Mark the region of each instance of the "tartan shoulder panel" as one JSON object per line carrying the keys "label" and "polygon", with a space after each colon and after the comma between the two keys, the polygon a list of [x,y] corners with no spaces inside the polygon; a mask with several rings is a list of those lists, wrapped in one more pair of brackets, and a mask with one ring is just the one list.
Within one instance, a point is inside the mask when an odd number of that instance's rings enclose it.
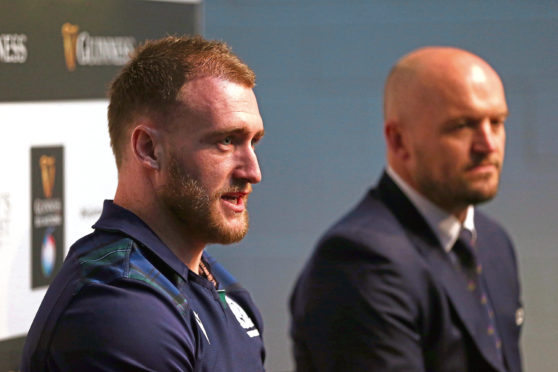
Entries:
{"label": "tartan shoulder panel", "polygon": [[174,306],[184,317],[188,317],[188,302],[186,298],[179,290],[185,281],[175,272],[170,279],[162,273],[141,251],[134,240],[130,238],[124,238],[93,250],[87,254],[79,258],[82,276],[82,285],[94,283],[108,283],[120,279],[129,279],[137,281],[151,288],[172,302]]}
{"label": "tartan shoulder panel", "polygon": [[179,289],[185,284],[183,279],[177,274],[173,272],[172,278],[169,278],[161,273],[141,252],[139,249],[134,249],[130,255],[128,278],[136,280],[144,283],[170,300],[171,300],[177,310],[187,319],[189,311],[188,302],[186,298]]}
{"label": "tartan shoulder panel", "polygon": [[123,238],[92,250],[85,255],[78,258],[82,276],[83,284],[92,283],[108,283],[119,278],[127,276],[129,256],[134,244],[133,240],[128,238]]}

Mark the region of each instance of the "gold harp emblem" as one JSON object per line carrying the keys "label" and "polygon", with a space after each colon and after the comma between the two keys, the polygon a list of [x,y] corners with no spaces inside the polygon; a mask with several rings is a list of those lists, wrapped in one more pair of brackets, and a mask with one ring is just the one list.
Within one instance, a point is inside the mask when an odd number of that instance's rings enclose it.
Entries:
{"label": "gold harp emblem", "polygon": [[74,71],[76,67],[76,46],[77,38],[79,27],[78,25],[73,25],[70,23],[63,23],[61,30],[63,41],[63,45],[66,64],[69,71]]}

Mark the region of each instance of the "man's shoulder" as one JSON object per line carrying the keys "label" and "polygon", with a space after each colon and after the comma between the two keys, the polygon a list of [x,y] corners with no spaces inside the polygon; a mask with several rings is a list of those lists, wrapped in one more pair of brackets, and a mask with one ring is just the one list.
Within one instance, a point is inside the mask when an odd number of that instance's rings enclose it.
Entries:
{"label": "man's shoulder", "polygon": [[340,304],[369,303],[370,315],[394,301],[405,306],[411,314],[418,314],[418,305],[424,298],[429,282],[421,280],[429,270],[427,264],[409,237],[408,233],[374,188],[352,209],[324,233],[301,273],[291,297],[291,311],[296,327],[313,328],[318,317],[328,321],[346,323],[347,318],[358,323],[365,315],[356,315],[360,311],[352,306],[340,306]]}
{"label": "man's shoulder", "polygon": [[[179,280],[175,279],[134,240],[124,234],[96,232],[81,239],[74,244],[61,270],[49,288],[27,337],[24,359],[32,366],[42,365],[48,354],[54,359],[59,354],[74,350],[76,355],[85,358],[86,350],[92,350],[92,354],[100,358],[110,358],[110,349],[123,350],[139,358],[157,345],[150,343],[150,339],[179,337],[190,343],[197,342],[187,300],[178,290]],[[135,352],[129,345],[146,345]],[[77,361],[75,365],[87,364],[87,360]],[[134,342],[129,338],[133,335]]]}
{"label": "man's shoulder", "polygon": [[131,253],[135,245],[134,241],[130,238],[125,236],[116,236],[110,237],[93,234],[81,239],[72,246],[72,251],[68,257],[80,268],[80,277],[85,283],[94,282],[102,282],[109,283],[115,279],[127,276],[127,270]]}
{"label": "man's shoulder", "polygon": [[506,230],[500,222],[494,218],[484,211],[478,208],[475,208],[475,227],[490,229],[506,234],[507,234]]}
{"label": "man's shoulder", "polygon": [[408,239],[404,228],[387,206],[377,194],[376,190],[372,189],[366,194],[362,200],[325,232],[319,240],[318,247],[326,246],[334,242],[345,242],[346,245],[352,245],[356,247],[362,247],[368,250],[394,252],[393,248],[400,246],[406,246],[410,247],[410,242]]}
{"label": "man's shoulder", "polygon": [[364,281],[373,282],[385,281],[387,271],[412,292],[419,283],[418,278],[428,271],[427,263],[409,236],[406,230],[379,197],[371,190],[360,203],[323,234],[318,242],[310,258],[302,270],[299,280],[300,291],[306,292],[306,288],[323,287],[326,283],[338,285],[340,283],[359,283],[355,288],[361,286]]}
{"label": "man's shoulder", "polygon": [[[78,258],[81,280],[67,306],[61,310],[50,343],[50,357],[60,362],[64,370],[76,370],[95,364],[111,370],[116,367],[115,363],[120,358],[142,365],[157,366],[154,370],[163,370],[168,360],[186,370],[190,368],[198,341],[197,333],[188,308],[188,302],[172,282],[140,254],[136,244],[132,239],[123,238],[105,246],[100,247]],[[182,349],[178,349],[176,342],[178,338],[186,346]]]}
{"label": "man's shoulder", "polygon": [[512,245],[511,239],[510,235],[504,226],[498,221],[484,212],[477,208],[475,211],[475,228],[478,234],[478,238],[482,241],[490,241],[494,243],[498,244]]}
{"label": "man's shoulder", "polygon": [[[73,258],[80,272],[80,282],[77,290],[89,285],[98,285],[122,287],[120,281],[131,282],[135,285],[146,287],[171,302],[183,316],[187,316],[187,300],[179,288],[187,282],[147,248],[126,235],[113,235],[112,238],[104,236],[100,237],[93,234],[76,243],[76,247],[79,252],[81,247],[94,245],[93,248],[82,250],[82,254],[74,254]],[[134,286],[127,286],[125,290],[133,290]]]}

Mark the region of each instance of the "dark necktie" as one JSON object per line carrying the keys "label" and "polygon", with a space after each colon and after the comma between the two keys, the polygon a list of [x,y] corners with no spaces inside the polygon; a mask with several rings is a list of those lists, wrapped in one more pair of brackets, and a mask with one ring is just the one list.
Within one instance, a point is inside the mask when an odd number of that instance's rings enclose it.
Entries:
{"label": "dark necktie", "polygon": [[458,257],[463,271],[467,279],[467,287],[468,291],[472,292],[475,297],[479,301],[482,308],[483,319],[481,320],[486,327],[486,334],[492,341],[496,349],[496,352],[500,360],[503,361],[501,340],[496,327],[495,316],[492,306],[488,297],[482,273],[483,270],[482,265],[477,259],[475,244],[472,234],[469,230],[462,229],[460,233],[459,237],[452,250]]}

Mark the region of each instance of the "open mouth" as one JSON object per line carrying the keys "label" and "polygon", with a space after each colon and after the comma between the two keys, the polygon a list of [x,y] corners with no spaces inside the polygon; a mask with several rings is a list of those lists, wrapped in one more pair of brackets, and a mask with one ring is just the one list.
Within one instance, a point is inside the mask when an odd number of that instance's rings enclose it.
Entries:
{"label": "open mouth", "polygon": [[232,210],[237,213],[244,211],[245,207],[245,200],[248,194],[249,193],[243,192],[233,192],[229,193],[221,194],[221,200],[223,200],[225,205]]}
{"label": "open mouth", "polygon": [[242,196],[238,196],[227,194],[225,196],[224,194],[221,198],[226,201],[233,204],[238,205],[242,203]]}

